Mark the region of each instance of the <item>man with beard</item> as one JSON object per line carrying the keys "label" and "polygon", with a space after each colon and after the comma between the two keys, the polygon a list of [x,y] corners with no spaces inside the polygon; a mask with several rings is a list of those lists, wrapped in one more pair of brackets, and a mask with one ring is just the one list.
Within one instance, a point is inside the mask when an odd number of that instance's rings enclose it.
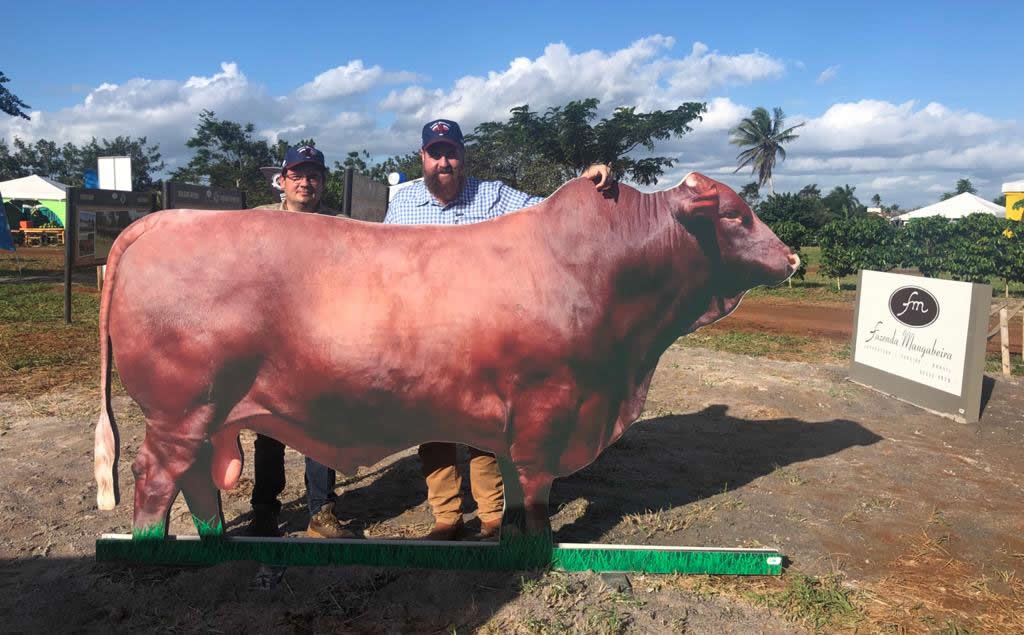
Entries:
{"label": "man with beard", "polygon": [[[322,206],[321,201],[328,172],[323,153],[311,145],[288,148],[280,172],[275,178],[283,194],[282,202],[260,206],[256,209],[278,209],[287,211],[338,215],[337,211]],[[249,535],[280,537],[279,516],[281,504],[278,498],[285,487],[284,444],[270,437],[258,433],[254,446],[254,484],[251,498],[252,516],[248,529]],[[305,461],[305,481],[310,519],[306,535],[323,538],[354,538],[355,534],[341,525],[334,513],[336,471],[307,457]]]}
{"label": "man with beard", "polygon": [[[463,136],[457,123],[445,118],[426,123],[422,130],[421,158],[423,166],[423,181],[400,190],[390,202],[384,223],[459,225],[484,221],[542,202],[543,198],[523,193],[499,181],[481,181],[468,175]],[[458,540],[463,532],[461,478],[456,467],[456,444],[435,442],[421,445],[418,450],[428,491],[427,497],[435,519],[434,527],[424,538],[430,540]],[[481,526],[478,538],[493,538],[500,528],[503,512],[503,487],[497,461],[493,455],[468,446],[470,458],[470,484]],[[608,189],[612,183],[608,165],[591,165],[580,176],[594,180],[599,192]]]}

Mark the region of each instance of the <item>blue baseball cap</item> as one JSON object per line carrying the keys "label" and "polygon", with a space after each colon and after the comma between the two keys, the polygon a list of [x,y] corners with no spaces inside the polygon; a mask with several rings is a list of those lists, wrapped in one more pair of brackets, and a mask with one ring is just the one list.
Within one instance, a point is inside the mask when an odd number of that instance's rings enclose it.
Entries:
{"label": "blue baseball cap", "polygon": [[286,153],[281,168],[282,172],[301,164],[306,163],[314,163],[325,171],[329,170],[328,169],[325,162],[323,153],[318,150],[312,145],[302,145],[304,146],[290,147]]}
{"label": "blue baseball cap", "polygon": [[460,148],[464,147],[463,135],[459,126],[456,122],[445,119],[437,119],[425,124],[422,131],[422,150],[436,143],[443,142],[449,143]]}

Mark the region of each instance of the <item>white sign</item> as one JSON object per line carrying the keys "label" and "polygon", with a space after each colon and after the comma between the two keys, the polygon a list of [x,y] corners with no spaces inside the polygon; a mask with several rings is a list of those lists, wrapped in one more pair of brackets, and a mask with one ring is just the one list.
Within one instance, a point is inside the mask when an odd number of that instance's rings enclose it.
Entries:
{"label": "white sign", "polygon": [[992,298],[990,285],[986,285],[863,270],[859,279],[850,371],[850,379],[895,397],[963,422],[975,422],[979,419],[988,313]]}
{"label": "white sign", "polygon": [[99,189],[126,191],[132,191],[131,166],[131,158],[126,156],[108,156],[106,157],[98,157],[98,179]]}
{"label": "white sign", "polygon": [[939,279],[864,271],[856,329],[857,345],[854,361],[894,374],[957,396],[961,395],[966,352],[966,337],[970,314],[972,284]]}

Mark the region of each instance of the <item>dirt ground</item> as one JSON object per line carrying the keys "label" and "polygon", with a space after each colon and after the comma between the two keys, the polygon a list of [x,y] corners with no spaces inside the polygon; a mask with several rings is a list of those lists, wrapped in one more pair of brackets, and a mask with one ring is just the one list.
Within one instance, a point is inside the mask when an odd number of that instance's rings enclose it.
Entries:
{"label": "dirt ground", "polygon": [[[787,558],[782,578],[629,575],[632,591],[615,590],[603,576],[542,571],[507,573],[447,572],[356,567],[290,567],[271,591],[254,584],[260,566],[249,561],[196,569],[96,564],[95,539],[105,532],[130,532],[132,482],[130,467],[143,434],[141,413],[125,395],[114,397],[121,432],[122,504],[113,512],[97,512],[92,474],[92,432],[99,406],[93,384],[32,398],[0,396],[0,611],[4,632],[204,632],[515,633],[602,632],[790,633],[814,630],[815,607],[794,612],[770,600],[802,574],[841,582],[854,606],[854,616],[820,627],[826,631],[1023,633],[1024,621],[1024,390],[1017,379],[987,379],[981,423],[957,424],[846,381],[843,366],[769,360],[674,346],[662,357],[642,420],[588,468],[554,483],[551,519],[558,541],[733,547],[777,547]],[[341,478],[340,514],[365,537],[406,537],[424,533],[431,524],[417,458],[409,451]],[[301,458],[289,450],[284,515],[293,536],[305,529]],[[229,534],[237,534],[247,521],[252,465],[247,463],[240,487],[223,495]],[[180,497],[172,512],[172,533],[195,533]],[[248,432],[242,446],[252,452]]]}

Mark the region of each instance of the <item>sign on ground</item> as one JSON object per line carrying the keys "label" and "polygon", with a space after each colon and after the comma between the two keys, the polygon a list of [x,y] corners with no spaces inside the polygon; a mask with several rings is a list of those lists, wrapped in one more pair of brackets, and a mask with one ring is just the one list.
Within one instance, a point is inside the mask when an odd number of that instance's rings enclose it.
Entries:
{"label": "sign on ground", "polygon": [[977,422],[979,418],[984,362],[985,341],[991,298],[991,286],[931,278],[862,270],[857,284],[857,297],[850,369],[851,380],[913,404],[963,422]]}

